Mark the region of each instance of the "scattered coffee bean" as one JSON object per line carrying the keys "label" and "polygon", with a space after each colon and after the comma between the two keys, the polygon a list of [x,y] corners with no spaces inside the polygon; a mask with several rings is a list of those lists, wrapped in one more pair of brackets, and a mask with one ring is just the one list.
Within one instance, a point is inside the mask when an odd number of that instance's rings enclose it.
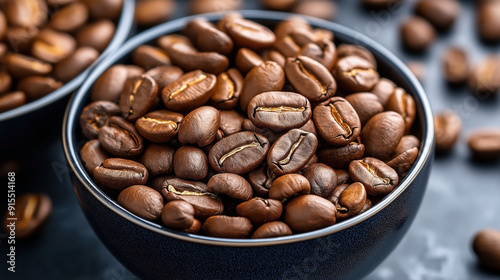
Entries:
{"label": "scattered coffee bean", "polygon": [[431,23],[438,29],[444,31],[448,30],[452,27],[459,16],[461,12],[460,2],[455,0],[442,0],[438,1],[430,0],[420,0],[415,6],[415,10],[416,14],[420,15]]}
{"label": "scattered coffee bean", "polygon": [[492,56],[487,58],[481,62],[473,68],[468,79],[469,86],[474,92],[476,94],[487,95],[482,97],[483,98],[487,97],[492,94],[496,94],[500,89],[500,57]]}
{"label": "scattered coffee bean", "polygon": [[319,18],[327,20],[332,20],[336,17],[337,11],[337,7],[335,2],[324,0],[309,0],[307,1],[300,1],[299,4],[292,10],[296,13]]}
{"label": "scattered coffee bean", "polygon": [[486,1],[482,1],[478,4],[477,11],[477,28],[482,39],[489,42],[500,42],[500,1],[494,1],[488,0]]}
{"label": "scattered coffee bean", "polygon": [[486,229],[478,232],[474,237],[472,246],[474,251],[480,262],[484,266],[495,271],[500,271],[500,231],[492,229]]}
{"label": "scattered coffee bean", "polygon": [[405,48],[413,52],[423,52],[427,50],[434,42],[436,38],[436,32],[433,27],[429,22],[422,18],[416,16],[412,16],[404,21],[401,26],[400,32],[402,41]]}
{"label": "scattered coffee bean", "polygon": [[454,84],[460,84],[466,81],[469,75],[470,68],[466,52],[462,49],[457,47],[449,47],[444,53],[442,60],[442,66],[444,75],[447,82]]}
{"label": "scattered coffee bean", "polygon": [[459,115],[452,111],[446,111],[439,114],[434,115],[435,136],[436,150],[437,153],[446,153],[452,150],[455,145],[460,135],[462,128],[462,121]]}
{"label": "scattered coffee bean", "polygon": [[469,137],[468,141],[468,145],[474,157],[479,160],[487,161],[498,160],[500,157],[500,129],[496,128],[489,129],[485,129],[476,131],[472,133]]}

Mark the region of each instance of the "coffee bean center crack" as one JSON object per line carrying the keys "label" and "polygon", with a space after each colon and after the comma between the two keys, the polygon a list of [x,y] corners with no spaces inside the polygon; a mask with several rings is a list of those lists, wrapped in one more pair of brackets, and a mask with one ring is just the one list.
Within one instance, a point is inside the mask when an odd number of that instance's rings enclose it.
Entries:
{"label": "coffee bean center crack", "polygon": [[202,74],[194,80],[182,85],[181,87],[170,94],[169,99],[170,100],[172,99],[177,95],[191,86],[201,82],[202,81],[208,77],[204,74]]}

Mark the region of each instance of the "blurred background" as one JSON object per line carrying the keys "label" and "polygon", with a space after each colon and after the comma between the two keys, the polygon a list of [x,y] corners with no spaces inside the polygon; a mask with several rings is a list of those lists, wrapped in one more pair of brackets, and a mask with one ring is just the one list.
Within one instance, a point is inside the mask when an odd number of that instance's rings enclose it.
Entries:
{"label": "blurred background", "polygon": [[[499,275],[485,269],[479,265],[472,250],[472,240],[476,232],[485,228],[500,229],[500,171],[500,161],[483,162],[473,159],[467,145],[467,139],[471,133],[481,128],[492,127],[500,128],[500,100],[496,94],[483,94],[464,83],[449,85],[443,73],[443,59],[449,47],[457,47],[466,52],[466,60],[472,68],[493,56],[500,56],[500,45],[493,42],[485,42],[478,33],[478,1],[455,1],[459,7],[456,18],[446,31],[437,31],[424,49],[416,53],[402,43],[401,27],[415,12],[417,0],[385,1],[340,0],[264,1],[255,0],[237,1],[209,0],[179,1],[165,0],[143,0],[137,1],[133,34],[156,24],[195,13],[229,9],[249,9],[284,8],[288,11],[318,16],[346,26],[370,37],[392,51],[416,73],[425,89],[436,114],[452,109],[462,120],[462,130],[456,143],[450,151],[436,156],[433,171],[425,197],[415,221],[398,247],[367,279],[498,279]],[[69,176],[70,169],[65,163],[60,136],[61,119],[51,125],[51,132],[31,140],[32,144],[13,154],[7,153],[8,147],[1,147],[0,174],[3,179],[7,172],[16,171],[16,195],[27,192],[43,192],[49,194],[53,204],[53,212],[44,229],[30,240],[19,240],[16,244],[16,274],[6,271],[7,234],[0,232],[1,261],[0,279],[101,279],[105,280],[136,279],[134,275],[124,268],[108,251],[94,233],[86,220],[74,194]],[[8,137],[14,131],[1,131],[2,137]],[[420,29],[414,36],[426,36]],[[2,198],[0,205],[5,209],[6,201]]]}

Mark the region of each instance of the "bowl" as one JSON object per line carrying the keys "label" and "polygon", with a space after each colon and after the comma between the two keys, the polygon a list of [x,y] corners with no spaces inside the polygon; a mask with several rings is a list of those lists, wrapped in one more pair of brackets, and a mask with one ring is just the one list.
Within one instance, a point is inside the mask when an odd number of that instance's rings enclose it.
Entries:
{"label": "bowl", "polygon": [[32,142],[34,137],[39,141],[41,136],[47,138],[60,136],[60,121],[63,117],[64,110],[71,95],[85,80],[91,69],[97,65],[102,59],[122,45],[124,41],[128,38],[133,24],[134,6],[134,1],[130,0],[124,0],[122,10],[114,36],[106,48],[100,55],[93,64],[73,79],[58,89],[41,98],[14,109],[0,113],[0,131],[4,132],[3,137],[0,138],[0,146],[9,148],[4,150],[8,155],[13,154],[24,148],[33,146]]}
{"label": "bowl", "polygon": [[[127,268],[138,276],[145,279],[289,279],[359,279],[371,272],[390,254],[408,230],[420,206],[428,181],[433,159],[434,131],[431,109],[423,89],[418,81],[406,66],[397,57],[377,43],[363,35],[334,23],[305,17],[312,26],[332,30],[338,41],[362,45],[372,51],[382,72],[414,97],[418,114],[416,122],[417,132],[421,140],[420,153],[412,169],[399,186],[371,209],[353,218],[316,231],[276,238],[247,240],[218,238],[177,232],[140,218],[127,211],[97,187],[85,170],[79,156],[79,149],[85,141],[81,135],[78,119],[80,112],[89,99],[89,91],[97,78],[112,65],[126,62],[132,50],[142,44],[153,42],[160,36],[180,31],[186,23],[195,17],[187,17],[158,26],[133,37],[116,52],[104,59],[92,72],[74,96],[65,114],[63,129],[63,142],[66,158],[72,170],[71,177],[78,200],[89,222],[101,240],[118,260]],[[260,11],[242,11],[245,18],[270,26],[288,18],[292,14]],[[211,22],[223,18],[221,14],[202,15]]]}

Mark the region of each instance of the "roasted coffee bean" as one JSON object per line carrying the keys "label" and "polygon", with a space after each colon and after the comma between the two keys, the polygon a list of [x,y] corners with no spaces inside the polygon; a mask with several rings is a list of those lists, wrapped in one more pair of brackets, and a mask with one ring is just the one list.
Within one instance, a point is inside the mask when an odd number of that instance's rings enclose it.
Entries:
{"label": "roasted coffee bean", "polygon": [[86,170],[89,174],[93,174],[93,170],[97,167],[101,165],[108,157],[107,153],[100,145],[98,139],[94,139],[89,141],[84,145],[80,151],[81,160]]}
{"label": "roasted coffee bean", "polygon": [[185,116],[180,125],[178,136],[179,141],[184,144],[196,144],[200,147],[204,147],[212,143],[215,138],[215,136],[220,125],[220,115],[218,110],[209,106],[203,106],[192,111],[187,115]]}
{"label": "roasted coffee bean", "polygon": [[344,146],[353,141],[359,136],[361,125],[359,117],[354,109],[344,98],[338,97],[334,97],[316,106],[313,112],[313,119],[319,134],[327,143],[337,146]]}
{"label": "roasted coffee bean", "polygon": [[416,4],[415,9],[416,14],[421,16],[433,24],[437,29],[445,31],[450,29],[453,25],[460,14],[461,10],[460,3],[455,0],[443,0],[439,1],[427,0],[421,0]]}
{"label": "roasted coffee bean", "polygon": [[235,108],[239,104],[239,100],[243,86],[244,78],[237,69],[231,68],[217,76],[217,80],[215,85],[212,91],[211,100],[212,105],[217,108],[226,110]]}
{"label": "roasted coffee bean", "polygon": [[217,142],[210,151],[208,156],[210,164],[216,172],[227,172],[239,174],[243,174],[246,173],[260,165],[265,159],[270,145],[267,139],[263,136],[259,134],[245,131],[246,132],[240,132],[227,137]]}
{"label": "roasted coffee bean", "polygon": [[362,209],[359,213],[359,214],[363,213],[372,207],[372,202],[367,196],[365,203],[365,204]]}
{"label": "roasted coffee bean", "polygon": [[134,19],[137,24],[142,27],[148,27],[160,24],[167,21],[173,14],[175,10],[176,5],[176,1],[170,0],[148,0],[146,1],[139,1],[135,4],[135,8]]}
{"label": "roasted coffee bean", "polygon": [[170,174],[174,172],[174,155],[175,151],[172,147],[168,145],[150,144],[144,151],[140,158],[140,162],[147,167],[150,175],[155,176],[163,174]]}
{"label": "roasted coffee bean", "polygon": [[465,82],[469,76],[470,68],[466,52],[462,49],[457,47],[449,47],[444,53],[442,59],[442,66],[444,75],[447,82],[454,84],[459,84]]}
{"label": "roasted coffee bean", "polygon": [[141,75],[140,77],[128,80],[123,91],[120,96],[119,105],[124,118],[130,121],[134,121],[141,117],[150,109],[158,94],[158,85],[154,79],[146,75]]}
{"label": "roasted coffee bean", "polygon": [[262,53],[262,58],[266,61],[273,61],[277,63],[283,68],[285,67],[286,59],[286,57],[278,51],[274,50],[267,50]]}
{"label": "roasted coffee bean", "polygon": [[108,158],[100,165],[93,169],[93,176],[98,184],[110,190],[121,191],[133,185],[142,185],[146,183],[149,175],[147,168],[143,165],[137,162],[130,160],[118,158]]}
{"label": "roasted coffee bean", "polygon": [[[132,59],[133,63],[145,69],[149,69],[154,68],[160,66],[169,65],[171,64],[170,59],[167,54],[164,50],[160,48],[147,45],[141,45],[134,50],[132,54]],[[141,1],[144,2],[150,2],[148,1]]]}
{"label": "roasted coffee bean", "polygon": [[237,53],[236,55],[235,62],[237,68],[243,73],[247,73],[251,70],[256,66],[258,66],[264,62],[263,60],[258,54],[251,50],[246,48],[240,48]]}
{"label": "roasted coffee bean", "polygon": [[249,131],[261,134],[268,139],[271,144],[275,142],[282,134],[283,133],[274,132],[269,129],[262,129],[255,126],[249,119],[245,119],[243,122],[242,127],[243,131]]}
{"label": "roasted coffee bean", "polygon": [[249,219],[242,217],[234,217],[223,215],[215,215],[210,217],[203,223],[202,230],[206,235],[214,237],[227,238],[246,238],[251,234],[253,227]]}
{"label": "roasted coffee bean", "polygon": [[132,157],[140,154],[144,148],[143,139],[132,124],[127,122],[123,118],[115,116],[109,117],[108,123],[99,130],[98,138],[103,148],[112,154],[118,157]]}
{"label": "roasted coffee bean", "polygon": [[252,187],[254,192],[258,196],[263,197],[267,197],[273,181],[277,176],[268,168],[266,164],[264,164],[258,168],[251,171],[248,175],[248,180]]}
{"label": "roasted coffee bean", "polygon": [[38,75],[45,75],[49,74],[52,70],[51,64],[42,61],[35,58],[20,54],[10,52],[6,55],[5,59],[5,63],[7,71],[15,78],[19,78]]}
{"label": "roasted coffee bean", "polygon": [[340,195],[349,185],[350,184],[342,183],[344,184],[340,184],[334,188],[334,190],[331,195],[326,199],[331,202],[335,205],[337,205],[340,197]]}
{"label": "roasted coffee bean", "polygon": [[496,94],[500,89],[500,58],[495,56],[488,57],[473,68],[468,79],[468,83],[470,88],[477,94],[485,95],[487,98],[489,94]]}
{"label": "roasted coffee bean", "polygon": [[216,52],[222,54],[228,54],[232,52],[233,46],[233,42],[229,36],[225,33],[217,29],[213,24],[202,18],[197,18],[199,19],[194,19],[188,22],[183,31],[191,40],[196,45],[197,49],[203,52]]}
{"label": "roasted coffee bean", "polygon": [[365,186],[367,194],[374,196],[379,196],[386,195],[392,191],[397,185],[399,181],[399,177],[395,170],[379,159],[367,157],[361,160],[352,161],[349,167],[349,173],[351,178],[356,182],[360,182]]}
{"label": "roasted coffee bean", "polygon": [[264,8],[272,10],[282,11],[286,11],[289,10],[296,5],[299,1],[297,0],[260,0],[260,2]]}
{"label": "roasted coffee bean", "polygon": [[281,201],[288,198],[298,195],[310,194],[311,187],[309,181],[304,176],[297,174],[286,174],[279,177],[274,180],[269,191],[269,198],[274,199]]}
{"label": "roasted coffee bean", "polygon": [[415,52],[421,52],[425,51],[433,44],[436,39],[436,33],[433,27],[429,22],[424,19],[420,17],[415,16],[411,16],[405,20],[402,24],[400,28],[400,34],[404,47],[409,50]]}
{"label": "roasted coffee bean", "polygon": [[410,70],[415,77],[422,83],[425,79],[425,65],[422,63],[418,61],[409,61],[405,63],[407,64],[406,65]]}
{"label": "roasted coffee bean", "polygon": [[[0,40],[3,40],[4,36],[5,37],[8,26],[7,20],[4,13],[1,10],[0,13]],[[0,43],[3,44],[2,47],[0,48],[4,49],[5,47],[5,51],[2,50],[1,55],[2,58],[4,53],[5,55],[6,49],[6,44],[5,46],[4,43]]]}
{"label": "roasted coffee bean", "polygon": [[300,56],[304,56],[309,57],[319,62],[323,65],[330,71],[331,71],[335,64],[337,57],[337,50],[334,44],[331,40],[327,39],[323,39],[313,43],[309,43],[303,46],[300,50],[297,55]]}
{"label": "roasted coffee bean", "polygon": [[323,228],[335,224],[336,220],[336,208],[331,202],[321,197],[314,195],[301,195],[292,200],[285,206],[284,215],[284,221],[294,232],[305,232]]}
{"label": "roasted coffee bean", "polygon": [[175,174],[178,178],[196,180],[200,180],[204,178],[208,175],[208,160],[204,152],[200,148],[188,146],[183,146],[175,151],[173,166]]}
{"label": "roasted coffee bean", "polygon": [[322,102],[333,96],[336,93],[337,85],[333,77],[329,71],[325,66],[313,59],[305,56],[299,56],[295,58],[288,58],[285,65],[285,72],[291,84],[303,95],[313,102]]}
{"label": "roasted coffee bean", "polygon": [[53,29],[64,32],[72,32],[83,26],[87,22],[89,15],[88,7],[84,3],[80,2],[74,2],[63,7],[51,16],[50,20],[48,24]]}
{"label": "roasted coffee bean", "polygon": [[389,158],[393,151],[399,143],[405,131],[405,123],[403,117],[397,113],[389,111],[387,112],[383,112],[376,115],[369,120],[363,128],[361,135],[361,140],[365,147],[365,156],[375,157],[382,160],[385,160]]}
{"label": "roasted coffee bean", "polygon": [[147,75],[153,78],[157,83],[160,91],[167,86],[181,77],[184,73],[180,68],[176,66],[167,65],[163,66],[159,66],[151,69],[144,73]]}
{"label": "roasted coffee bean", "polygon": [[116,30],[116,27],[114,23],[108,19],[101,19],[85,26],[80,29],[76,35],[76,39],[79,46],[88,46],[96,49],[101,52],[104,51],[112,39]]}
{"label": "roasted coffee bean", "polygon": [[162,221],[167,227],[180,230],[186,229],[190,228],[193,224],[195,219],[194,217],[195,211],[192,205],[187,202],[180,200],[175,200],[168,203],[162,208],[161,217]]}
{"label": "roasted coffee bean", "polygon": [[0,72],[0,94],[9,91],[12,85],[12,77],[6,72]]}
{"label": "roasted coffee bean", "polygon": [[357,56],[348,56],[341,59],[337,62],[336,74],[336,78],[338,83],[341,88],[349,92],[362,92],[371,90],[379,80],[379,75],[377,71],[376,73],[375,67],[372,63],[367,60]]}
{"label": "roasted coffee bean", "polygon": [[180,43],[191,47],[194,47],[191,42],[189,38],[183,35],[177,34],[171,34],[160,37],[157,42],[160,47],[165,50],[167,49],[174,44]]}
{"label": "roasted coffee bean", "polygon": [[387,165],[393,168],[397,173],[399,177],[405,177],[413,165],[418,155],[418,148],[414,147],[403,152],[395,157],[391,160],[387,162]]}
{"label": "roasted coffee bean", "polygon": [[46,2],[42,0],[18,0],[16,1],[9,1],[5,3],[4,2],[7,19],[10,25],[22,27],[30,27],[34,26],[39,27],[45,23],[47,19],[48,15],[48,8]]}
{"label": "roasted coffee bean", "polygon": [[386,106],[390,97],[393,93],[397,86],[391,81],[387,79],[383,78],[381,78],[378,83],[375,84],[371,91],[374,94],[378,97],[381,103],[384,107]]}
{"label": "roasted coffee bean", "polygon": [[490,129],[486,129],[480,130],[474,132],[469,136],[468,143],[469,148],[476,159],[481,160],[487,161],[496,160],[500,158],[500,130],[497,128]]}
{"label": "roasted coffee bean", "polygon": [[450,151],[455,145],[460,135],[462,128],[462,121],[460,116],[454,112],[449,110],[439,114],[434,115],[435,136],[436,152],[441,153],[445,153]]}
{"label": "roasted coffee bean", "polygon": [[238,111],[232,110],[224,110],[220,111],[220,126],[219,128],[223,133],[225,137],[236,133],[242,131],[242,126],[245,119]]}
{"label": "roasted coffee bean", "polygon": [[25,93],[20,91],[13,91],[15,92],[11,92],[1,95],[0,96],[0,113],[19,107],[25,104],[27,99]]}
{"label": "roasted coffee bean", "polygon": [[310,193],[316,195],[326,198],[332,194],[334,189],[337,185],[337,176],[334,170],[330,167],[324,164],[320,163],[311,164],[303,173],[303,176],[309,181],[311,188]]}
{"label": "roasted coffee bean", "polygon": [[399,114],[403,117],[405,124],[405,134],[409,133],[415,119],[416,113],[416,108],[414,99],[401,88],[396,88],[396,89],[389,99],[386,108],[389,111],[393,111]]}
{"label": "roasted coffee bean", "polygon": [[32,53],[35,57],[47,62],[52,63],[56,63],[62,60],[72,54],[76,48],[76,43],[75,39],[71,36],[65,33],[56,31],[49,29],[44,29],[36,36],[32,46]]}
{"label": "roasted coffee bean", "polygon": [[150,221],[154,221],[158,219],[161,215],[164,203],[163,202],[163,198],[160,193],[153,189],[147,186],[141,185],[133,185],[121,191],[119,195],[117,200],[119,204],[125,208],[125,209],[142,218]]}
{"label": "roasted coffee bean", "polygon": [[252,21],[241,18],[235,18],[226,22],[224,27],[226,32],[232,39],[237,46],[251,49],[255,51],[261,50],[272,46],[276,39],[274,33],[266,27],[262,25]]}
{"label": "roasted coffee bean", "polygon": [[272,221],[274,222],[265,223],[255,230],[251,237],[251,238],[255,239],[260,238],[269,238],[292,235],[292,231],[288,226],[288,225],[280,221]]}
{"label": "roasted coffee bean", "polygon": [[293,10],[294,13],[296,13],[319,18],[326,20],[332,20],[336,17],[337,11],[337,6],[335,2],[324,0],[311,0],[307,1],[301,1]]}
{"label": "roasted coffee bean", "polygon": [[351,161],[363,158],[365,149],[365,145],[355,142],[351,142],[345,146],[339,147],[331,147],[323,149],[318,152],[319,161],[331,167],[336,169],[340,169],[347,168]]}
{"label": "roasted coffee bean", "polygon": [[51,77],[34,76],[30,76],[22,79],[18,83],[17,90],[25,93],[29,101],[33,101],[45,96],[50,93],[58,89],[63,86],[63,84]]}
{"label": "roasted coffee bean", "polygon": [[213,176],[207,183],[208,191],[214,193],[223,194],[234,199],[241,201],[245,201],[250,199],[253,195],[252,187],[244,178],[238,175],[230,173],[221,173]]}
{"label": "roasted coffee bean", "polygon": [[103,100],[114,101],[118,101],[128,79],[139,77],[143,72],[144,70],[138,66],[117,64],[112,66],[105,71],[100,76],[95,82],[92,90],[91,97],[91,101]]}
{"label": "roasted coffee bean", "polygon": [[283,208],[282,204],[279,200],[271,199],[266,199],[259,197],[255,197],[250,200],[240,203],[236,208],[238,215],[244,217],[248,218],[253,224],[258,225],[278,220],[281,216]]}
{"label": "roasted coffee bean", "polygon": [[84,46],[77,49],[70,55],[55,65],[54,70],[54,74],[55,78],[63,82],[68,82],[77,76],[90,66],[99,56],[99,52],[93,48]]}
{"label": "roasted coffee bean", "polygon": [[365,205],[366,200],[367,196],[365,188],[362,183],[354,183],[349,185],[346,189],[342,191],[339,197],[338,203],[336,204],[337,214],[336,218],[339,220],[343,220],[354,216],[360,213]]}
{"label": "roasted coffee bean", "polygon": [[167,109],[177,111],[188,111],[204,104],[210,99],[211,91],[214,87],[216,82],[216,75],[206,73],[200,70],[196,70],[185,74],[176,81],[165,87],[162,91],[161,97]]}
{"label": "roasted coffee bean", "polygon": [[275,91],[279,91],[282,89],[285,82],[285,73],[281,67],[275,62],[271,61],[267,61],[255,67],[246,75],[244,82],[243,87],[240,98],[240,106],[243,112],[247,112],[249,104],[252,98],[259,94],[264,92]]}
{"label": "roasted coffee bean", "polygon": [[200,52],[190,45],[183,43],[178,42],[167,46],[165,50],[174,64],[178,66],[187,71],[192,71],[198,69],[213,74],[218,74],[226,70],[229,65],[229,61],[227,57],[218,53],[214,52]]}
{"label": "roasted coffee bean", "polygon": [[312,157],[316,151],[318,140],[314,134],[298,129],[292,129],[277,140],[271,147],[267,156],[267,164],[271,170],[278,176],[284,174],[296,172],[303,168]]}
{"label": "roasted coffee bean", "polygon": [[338,185],[345,184],[351,181],[349,173],[346,169],[335,169],[335,173],[337,174],[337,183]]}
{"label": "roasted coffee bean", "polygon": [[317,131],[313,120],[311,118],[308,122],[298,129],[308,132],[314,134],[318,139],[319,135]]}
{"label": "roasted coffee bean", "polygon": [[286,57],[293,57],[297,55],[297,54],[300,50],[300,46],[295,42],[291,36],[287,36],[282,38],[277,39],[274,43],[274,48],[276,49],[282,54]]}
{"label": "roasted coffee bean", "polygon": [[415,148],[419,148],[420,146],[420,140],[416,137],[412,135],[406,135],[401,138],[401,139],[399,143],[395,149],[394,149],[392,157],[394,157],[410,149]]}
{"label": "roasted coffee bean", "polygon": [[290,36],[296,44],[300,47],[302,47],[310,43],[314,43],[317,39],[312,29],[303,28],[299,28],[295,30],[293,30],[290,34]]}
{"label": "roasted coffee bean", "polygon": [[303,17],[299,16],[292,16],[285,19],[287,20],[282,21],[276,26],[275,31],[274,29],[277,38],[281,38],[285,37],[289,35],[294,31],[300,29],[304,29],[308,30],[312,29],[311,27]]}
{"label": "roasted coffee bean", "polygon": [[[16,197],[15,207],[15,211],[7,211],[4,217],[3,225],[3,229],[7,232],[15,231],[15,237],[21,239],[27,238],[39,232],[50,217],[52,213],[52,203],[50,197],[43,193],[25,193]],[[12,219],[16,220],[14,228],[12,225]]]}
{"label": "roasted coffee bean", "polygon": [[364,47],[358,45],[342,44],[338,46],[337,51],[338,57],[337,55],[338,60],[350,56],[355,56],[364,59],[372,64],[374,70],[375,69],[377,68],[377,62],[375,58],[371,52],[367,49]]}
{"label": "roasted coffee bean", "polygon": [[217,0],[191,0],[189,3],[189,10],[191,14],[201,14],[215,12],[221,12],[228,11],[237,10],[242,9],[243,1],[239,0],[223,0],[225,1]]}
{"label": "roasted coffee bean", "polygon": [[224,209],[224,205],[219,197],[207,191],[207,185],[200,182],[195,182],[175,178],[171,179],[167,179],[163,185],[162,194],[166,199],[167,201],[182,200],[191,204],[195,210],[195,217],[202,220],[214,215],[222,214]]}
{"label": "roasted coffee bean", "polygon": [[277,132],[294,128],[298,128],[304,125],[308,122],[312,115],[311,106],[307,98],[299,94],[291,92],[264,92],[254,97],[250,102],[248,106],[248,117],[252,122],[257,127],[271,130]]}
{"label": "roasted coffee bean", "polygon": [[12,26],[7,29],[4,42],[7,43],[10,48],[16,52],[29,53],[31,50],[32,43],[39,31],[37,27],[16,27]]}
{"label": "roasted coffee bean", "polygon": [[491,42],[500,42],[500,2],[488,0],[489,1],[482,1],[478,4],[477,11],[477,28],[482,39]]}
{"label": "roasted coffee bean", "polygon": [[364,125],[369,119],[375,115],[384,111],[384,107],[377,96],[374,94],[365,92],[367,93],[357,93],[349,95],[345,98],[352,106],[356,112],[360,120],[361,125]]}
{"label": "roasted coffee bean", "polygon": [[303,175],[306,169],[310,167],[311,165],[319,163],[318,162],[318,158],[316,154],[315,153],[302,169],[297,172],[297,174],[299,174]]}
{"label": "roasted coffee bean", "polygon": [[140,118],[136,121],[135,125],[139,133],[146,139],[155,143],[165,143],[175,138],[177,135],[181,121],[183,120],[183,116],[179,113],[173,112],[166,110],[159,110],[157,111],[151,112]]}
{"label": "roasted coffee bean", "polygon": [[89,8],[90,15],[95,18],[106,18],[114,20],[118,18],[121,12],[123,4],[123,0],[84,0]]}
{"label": "roasted coffee bean", "polygon": [[188,233],[195,234],[199,234],[201,231],[202,227],[202,223],[198,219],[194,219],[193,224],[188,228],[183,230],[183,232]]}
{"label": "roasted coffee bean", "polygon": [[486,229],[478,232],[474,237],[472,246],[475,253],[480,263],[486,267],[495,271],[500,271],[500,231],[492,229]]}

